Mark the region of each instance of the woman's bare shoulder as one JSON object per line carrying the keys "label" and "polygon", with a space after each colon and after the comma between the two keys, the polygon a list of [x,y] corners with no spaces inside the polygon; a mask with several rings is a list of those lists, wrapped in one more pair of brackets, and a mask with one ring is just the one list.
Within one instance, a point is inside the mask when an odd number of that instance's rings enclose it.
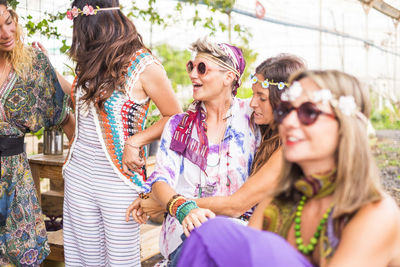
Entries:
{"label": "woman's bare shoulder", "polygon": [[[365,205],[356,213],[348,223],[343,230],[338,248],[329,265],[330,266],[396,266],[400,261],[399,250],[400,252],[400,212],[399,208],[393,199],[389,196],[383,195],[382,199]],[[370,255],[367,257],[364,255]]]}

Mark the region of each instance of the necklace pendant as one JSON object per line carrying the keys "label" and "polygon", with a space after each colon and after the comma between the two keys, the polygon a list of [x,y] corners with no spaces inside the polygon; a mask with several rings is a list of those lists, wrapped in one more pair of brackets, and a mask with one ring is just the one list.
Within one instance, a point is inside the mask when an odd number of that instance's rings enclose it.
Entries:
{"label": "necklace pendant", "polygon": [[231,183],[230,177],[227,175],[227,179],[226,186],[229,187],[230,187]]}

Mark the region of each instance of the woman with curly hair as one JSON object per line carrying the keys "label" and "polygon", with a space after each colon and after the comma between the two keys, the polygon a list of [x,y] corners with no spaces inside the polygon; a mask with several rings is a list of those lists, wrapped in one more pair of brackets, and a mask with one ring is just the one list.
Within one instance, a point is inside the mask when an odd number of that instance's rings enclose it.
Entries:
{"label": "woman with curly hair", "polygon": [[[134,25],[121,11],[117,0],[74,0],[72,4],[72,9],[67,12],[67,17],[73,20],[73,38],[69,56],[76,62],[76,77],[72,91],[72,98],[74,103],[77,124],[74,142],[64,168],[65,189],[64,208],[64,241],[65,261],[67,266],[140,266],[139,225],[132,221],[128,222],[124,220],[125,210],[134,199],[142,192],[146,177],[143,157],[145,153],[143,146],[159,138],[163,128],[170,116],[181,111],[180,107],[163,67],[144,44]],[[154,101],[162,115],[162,119],[150,127],[144,130],[150,100]]]}

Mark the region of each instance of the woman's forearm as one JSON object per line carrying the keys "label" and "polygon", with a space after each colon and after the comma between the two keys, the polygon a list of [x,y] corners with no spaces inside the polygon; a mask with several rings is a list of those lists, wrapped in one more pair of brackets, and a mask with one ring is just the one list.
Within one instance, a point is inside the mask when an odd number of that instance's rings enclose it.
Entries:
{"label": "woman's forearm", "polygon": [[72,141],[72,139],[74,135],[75,131],[75,116],[71,113],[70,112],[67,116],[66,121],[62,124],[62,128],[63,128],[65,134],[66,134],[69,141]]}
{"label": "woman's forearm", "polygon": [[254,174],[232,195],[197,199],[196,202],[199,207],[211,209],[216,214],[229,216],[233,217],[237,217],[241,215],[251,208],[258,204],[272,193],[276,185],[280,172],[282,164],[282,156],[281,149],[277,149],[267,162],[261,167],[259,171]]}
{"label": "woman's forearm", "polygon": [[157,181],[159,182],[155,182],[152,186],[152,196],[161,206],[166,207],[169,201],[176,193],[175,191],[170,185],[163,181]]}
{"label": "woman's forearm", "polygon": [[65,79],[63,75],[62,75],[57,71],[55,70],[57,77],[58,80],[61,86],[61,87],[65,94],[70,95],[71,95],[71,92],[72,84]]}

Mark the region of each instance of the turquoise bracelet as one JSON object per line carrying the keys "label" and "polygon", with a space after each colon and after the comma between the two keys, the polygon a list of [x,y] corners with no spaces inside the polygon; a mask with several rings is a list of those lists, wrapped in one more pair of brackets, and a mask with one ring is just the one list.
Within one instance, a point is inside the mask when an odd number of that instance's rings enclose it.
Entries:
{"label": "turquoise bracelet", "polygon": [[180,223],[181,224],[184,219],[189,213],[190,211],[194,209],[199,208],[194,200],[190,200],[183,203],[183,204],[178,207],[176,213],[176,217]]}

